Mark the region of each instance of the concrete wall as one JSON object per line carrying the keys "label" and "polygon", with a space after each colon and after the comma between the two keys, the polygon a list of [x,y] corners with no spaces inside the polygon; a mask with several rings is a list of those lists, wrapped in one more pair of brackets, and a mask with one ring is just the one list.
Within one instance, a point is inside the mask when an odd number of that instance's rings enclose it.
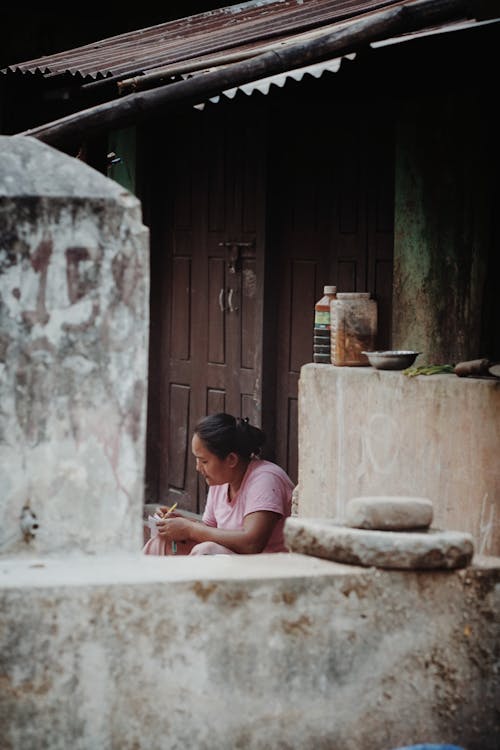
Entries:
{"label": "concrete wall", "polygon": [[[127,192],[79,162],[27,138],[0,138],[0,308],[2,317],[0,359],[0,469],[3,477],[0,504],[0,742],[2,750],[161,750],[193,748],[200,750],[384,750],[417,741],[450,741],[474,750],[496,750],[499,738],[500,559],[476,558],[472,567],[451,573],[386,571],[340,565],[300,554],[155,558],[141,555],[148,315],[147,232],[141,222],[139,203]],[[486,498],[479,525],[484,552],[495,548],[498,470],[490,459],[498,441],[498,388],[484,381],[459,384],[419,383],[366,370],[336,375],[337,368],[311,364],[302,370],[300,398],[301,483],[298,511],[332,515],[352,489],[413,490],[452,488],[439,512],[445,516],[457,498],[468,511],[473,487]],[[41,525],[32,540],[23,540],[18,516],[28,499]],[[460,428],[471,438],[451,443]],[[438,462],[447,482],[438,482]],[[411,426],[397,429],[403,415]]]}
{"label": "concrete wall", "polygon": [[1,562],[0,695],[0,733],[2,750],[169,750],[191,748],[198,750],[387,750],[413,742],[453,742],[470,750],[497,750],[500,737],[499,713],[500,565],[487,562],[457,572],[400,572],[345,566],[311,557],[282,555],[188,558],[45,559]]}
{"label": "concrete wall", "polygon": [[351,498],[362,495],[407,495],[428,497],[434,504],[434,527],[468,532],[473,534],[476,552],[500,556],[500,381],[444,375],[420,376],[411,379],[397,371],[378,371],[371,367],[349,368],[310,364],[302,367],[299,385],[299,516],[342,518],[346,502]]}
{"label": "concrete wall", "polygon": [[[143,536],[140,519],[143,495],[149,301],[148,232],[141,220],[141,206],[136,198],[86,165],[30,138],[0,136],[0,469],[1,483],[0,522],[0,554],[34,554],[65,551],[87,553],[112,549],[136,551]],[[21,534],[20,519],[23,507],[28,501],[40,527],[29,544]]]}

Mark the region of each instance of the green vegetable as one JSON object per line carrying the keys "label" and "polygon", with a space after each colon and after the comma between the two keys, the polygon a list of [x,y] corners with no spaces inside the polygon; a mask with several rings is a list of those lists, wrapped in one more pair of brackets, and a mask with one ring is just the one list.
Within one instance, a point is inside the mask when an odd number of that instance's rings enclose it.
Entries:
{"label": "green vegetable", "polygon": [[418,375],[427,375],[449,373],[454,373],[454,366],[448,364],[442,365],[438,365],[437,364],[433,365],[413,366],[403,370],[403,374],[409,377],[414,377]]}

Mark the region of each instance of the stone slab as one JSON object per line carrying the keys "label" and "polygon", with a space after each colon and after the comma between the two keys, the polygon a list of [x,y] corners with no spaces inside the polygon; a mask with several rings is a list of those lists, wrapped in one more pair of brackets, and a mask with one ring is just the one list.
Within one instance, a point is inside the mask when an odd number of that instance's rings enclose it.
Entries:
{"label": "stone slab", "polygon": [[330,519],[309,519],[290,517],[285,522],[285,541],[291,551],[353,565],[394,569],[449,569],[465,567],[471,562],[474,550],[472,535],[462,532],[433,529],[423,532],[400,532],[358,529],[348,527]]}
{"label": "stone slab", "polygon": [[396,530],[428,529],[432,523],[433,515],[433,505],[431,500],[427,498],[403,496],[363,496],[349,499],[346,507],[345,520],[346,525],[357,528],[377,530]]}

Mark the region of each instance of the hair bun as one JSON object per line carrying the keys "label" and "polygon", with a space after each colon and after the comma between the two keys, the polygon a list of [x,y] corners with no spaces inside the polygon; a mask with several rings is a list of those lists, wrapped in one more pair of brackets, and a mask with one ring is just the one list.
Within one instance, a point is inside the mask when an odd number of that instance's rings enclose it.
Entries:
{"label": "hair bun", "polygon": [[248,459],[259,454],[261,448],[265,441],[265,433],[260,429],[250,424],[248,417],[242,418],[233,416],[226,413],[219,413],[206,417],[199,421],[194,431],[204,441],[208,449],[220,458],[224,458],[231,452],[235,452],[243,458]]}

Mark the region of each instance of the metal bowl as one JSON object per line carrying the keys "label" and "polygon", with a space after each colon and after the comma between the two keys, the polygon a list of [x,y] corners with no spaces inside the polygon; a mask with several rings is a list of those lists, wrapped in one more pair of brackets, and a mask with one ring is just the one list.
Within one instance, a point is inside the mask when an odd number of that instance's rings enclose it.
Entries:
{"label": "metal bowl", "polygon": [[368,358],[369,362],[374,368],[384,370],[402,370],[412,365],[421,352],[404,350],[390,350],[386,351],[361,352]]}

